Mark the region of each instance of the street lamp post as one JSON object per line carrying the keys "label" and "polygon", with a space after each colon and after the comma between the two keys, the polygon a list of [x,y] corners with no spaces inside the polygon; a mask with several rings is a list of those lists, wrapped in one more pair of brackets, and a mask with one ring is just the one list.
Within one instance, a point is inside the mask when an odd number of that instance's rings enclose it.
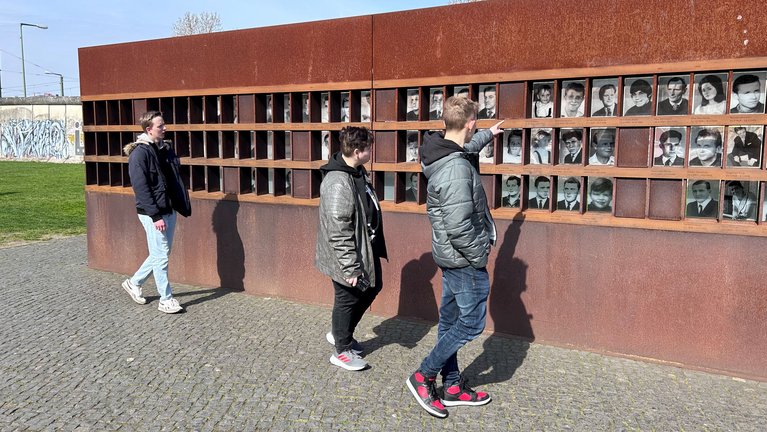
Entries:
{"label": "street lamp post", "polygon": [[64,97],[64,92],[63,75],[58,73],[47,71],[45,71],[45,74],[54,75],[58,76],[60,79],[60,96]]}
{"label": "street lamp post", "polygon": [[20,23],[20,29],[21,51],[22,73],[23,89],[23,93],[24,97],[27,97],[25,73],[24,47],[23,40],[23,26],[36,27],[42,29],[47,29],[48,27],[44,25],[40,25],[27,23]]}

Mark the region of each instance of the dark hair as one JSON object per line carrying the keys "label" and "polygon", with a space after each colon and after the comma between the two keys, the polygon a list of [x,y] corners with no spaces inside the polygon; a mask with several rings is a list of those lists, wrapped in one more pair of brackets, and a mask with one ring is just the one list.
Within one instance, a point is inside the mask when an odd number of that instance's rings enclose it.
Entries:
{"label": "dark hair", "polygon": [[551,181],[548,177],[542,176],[537,176],[534,182],[535,187],[537,188],[541,182],[544,182],[551,183]]}
{"label": "dark hair", "polygon": [[613,184],[611,180],[607,178],[600,177],[600,178],[595,179],[595,181],[591,183],[590,189],[591,193],[598,192],[603,192],[612,191]]}
{"label": "dark hair", "polygon": [[612,89],[613,91],[617,93],[617,89],[615,85],[611,84],[606,84],[608,85],[601,86],[599,90],[599,99],[602,100],[604,96],[604,94],[608,89]]}
{"label": "dark hair", "polygon": [[746,128],[742,126],[735,126],[733,129],[736,133],[741,130],[746,130]]}
{"label": "dark hair", "polygon": [[684,87],[685,91],[687,87],[687,83],[686,83],[683,78],[676,76],[673,77],[672,76],[666,84],[667,87],[672,84],[672,83],[677,82],[681,83]]}
{"label": "dark hair", "polygon": [[435,90],[432,94],[432,96],[436,94],[443,94],[443,90],[442,89],[439,89]]}
{"label": "dark hair", "polygon": [[582,130],[578,129],[570,129],[563,132],[562,133],[562,141],[566,141],[572,138],[575,138],[582,142]]}
{"label": "dark hair", "polygon": [[573,90],[583,94],[585,94],[585,88],[583,84],[579,82],[571,82],[565,87],[564,92],[564,94],[566,94],[568,90]]}
{"label": "dark hair", "polygon": [[[514,137],[519,137],[521,140],[522,136],[522,131],[517,129],[513,129],[515,130],[511,130],[507,137],[507,145],[511,145],[511,138]],[[521,146],[521,141],[520,144]]]}
{"label": "dark hair", "polygon": [[679,131],[675,130],[669,130],[664,132],[663,132],[660,137],[660,142],[659,146],[662,147],[665,142],[669,140],[668,139],[672,138],[676,138],[680,140],[680,143],[682,139],[682,135]]}
{"label": "dark hair", "polygon": [[699,181],[695,181],[692,186],[698,186],[702,184],[705,184],[707,189],[710,191],[711,190],[711,186],[709,181],[703,180],[697,180]]}
{"label": "dark hair", "polygon": [[646,81],[642,79],[637,79],[631,84],[630,89],[630,94],[632,95],[637,92],[641,92],[646,94],[650,99],[652,95],[652,86]]}
{"label": "dark hair", "polygon": [[760,81],[757,75],[750,74],[746,74],[740,76],[733,81],[733,93],[738,93],[739,86],[756,82],[758,83]]}
{"label": "dark hair", "polygon": [[340,131],[341,151],[344,156],[348,157],[352,156],[355,150],[362,151],[372,145],[373,137],[371,131],[364,127],[360,127],[346,126]]}
{"label": "dark hair", "polygon": [[505,180],[506,185],[509,185],[509,182],[514,181],[518,184],[517,185],[518,187],[521,183],[521,179],[519,177],[515,176],[510,176]]}
{"label": "dark hair", "polygon": [[162,112],[154,110],[155,111],[150,111],[146,112],[140,117],[139,122],[142,128],[142,132],[146,132],[146,129],[152,126],[153,119],[157,117],[163,117]]}
{"label": "dark hair", "polygon": [[703,128],[705,129],[700,130],[698,134],[695,139],[695,143],[697,144],[697,141],[702,138],[713,137],[716,139],[716,146],[721,147],[723,143],[721,133],[716,129]]}
{"label": "dark hair", "polygon": [[[724,93],[722,80],[718,77],[714,75],[705,75],[701,80],[698,86],[698,91],[702,97],[703,96],[702,89],[703,84],[709,83],[715,89],[717,93],[714,98],[714,102],[721,102],[725,100],[726,96]],[[701,106],[707,105],[708,101],[704,96],[702,99]]]}
{"label": "dark hair", "polygon": [[742,190],[746,190],[745,189],[743,185],[740,181],[736,180],[734,180],[726,183],[726,186],[729,187],[738,188]]}
{"label": "dark hair", "polygon": [[492,85],[488,85],[490,86],[486,86],[483,90],[483,96],[489,91],[496,92],[496,87]]}
{"label": "dark hair", "polygon": [[568,177],[565,181],[563,185],[572,184],[578,185],[577,186],[580,191],[580,181],[574,177]]}

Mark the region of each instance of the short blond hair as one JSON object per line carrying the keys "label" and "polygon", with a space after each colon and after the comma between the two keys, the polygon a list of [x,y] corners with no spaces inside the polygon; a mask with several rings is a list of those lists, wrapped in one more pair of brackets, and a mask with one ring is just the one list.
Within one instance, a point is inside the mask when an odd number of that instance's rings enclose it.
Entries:
{"label": "short blond hair", "polygon": [[443,112],[443,118],[447,130],[458,130],[463,129],[467,122],[476,119],[478,108],[478,103],[466,97],[451,96],[446,100]]}

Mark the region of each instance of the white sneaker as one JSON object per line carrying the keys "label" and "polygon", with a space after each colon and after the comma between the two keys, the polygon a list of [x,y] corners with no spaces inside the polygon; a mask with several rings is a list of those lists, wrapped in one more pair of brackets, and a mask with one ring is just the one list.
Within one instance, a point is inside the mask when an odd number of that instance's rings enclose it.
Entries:
{"label": "white sneaker", "polygon": [[[360,343],[356,339],[352,339],[352,345],[350,349],[353,353],[359,356],[363,355],[364,351]],[[326,333],[326,339],[330,344],[335,346],[334,335],[333,337],[332,331]]]}
{"label": "white sneaker", "polygon": [[334,353],[331,355],[329,360],[331,364],[335,365],[347,370],[354,371],[366,369],[369,364],[358,355],[349,350],[341,353]]}
{"label": "white sneaker", "polygon": [[122,282],[122,286],[125,291],[130,295],[134,302],[141,304],[146,304],[146,299],[142,296],[142,292],[141,287],[135,285],[129,280],[131,279],[127,279]]}
{"label": "white sneaker", "polygon": [[175,298],[171,298],[168,300],[159,302],[158,310],[165,313],[172,314],[180,312],[184,310],[182,306],[178,302]]}

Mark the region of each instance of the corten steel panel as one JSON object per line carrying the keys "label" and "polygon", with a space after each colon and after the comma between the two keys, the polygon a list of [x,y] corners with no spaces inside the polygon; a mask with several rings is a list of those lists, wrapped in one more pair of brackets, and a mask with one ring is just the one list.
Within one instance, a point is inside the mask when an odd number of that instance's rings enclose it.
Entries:
{"label": "corten steel panel", "polygon": [[652,219],[669,220],[681,220],[682,209],[683,183],[681,180],[673,180],[651,179],[650,184],[649,209],[648,217]]}
{"label": "corten steel panel", "polygon": [[397,147],[396,142],[397,132],[393,131],[375,131],[375,138],[374,150],[375,154],[375,161],[381,163],[393,163],[397,162],[396,157],[396,151]]}
{"label": "corten steel panel", "polygon": [[618,160],[617,161],[617,166],[624,167],[647,167],[649,158],[649,150],[651,146],[651,136],[652,128],[621,128],[619,131],[619,137],[617,151]]}
{"label": "corten steel panel", "polygon": [[318,83],[371,80],[371,16],[351,18],[251,29],[84,48],[79,48],[79,60],[82,96],[105,94],[161,91],[184,91],[205,88]]}
{"label": "corten steel panel", "polygon": [[396,89],[375,90],[375,121],[398,121],[397,110],[397,93]]}
{"label": "corten steel panel", "polygon": [[[500,0],[377,15],[373,17],[374,80],[381,80],[478,74],[534,70],[750,57],[767,56],[767,38],[759,36],[767,33],[767,20],[762,19],[765,5],[762,0],[650,0],[646,1],[624,0],[607,1],[589,0]],[[554,25],[541,24],[542,11],[552,11]],[[672,20],[675,25],[664,25]]]}
{"label": "corten steel panel", "polygon": [[[659,359],[766,379],[767,321],[761,319],[767,307],[767,292],[754,289],[754,281],[767,279],[767,270],[762,264],[763,239],[745,237],[496,220],[499,240],[490,257],[491,292],[488,307],[488,329],[553,343]],[[220,286],[259,295],[275,296],[312,303],[333,304],[329,279],[313,269],[317,222],[317,207],[265,205],[233,201],[193,200],[194,216],[180,219],[170,265],[170,280],[215,288]],[[384,289],[373,305],[373,313],[384,316],[398,315],[436,320],[441,288],[441,274],[430,255],[431,232],[427,216],[421,214],[385,213],[384,221],[390,260],[383,263]],[[144,235],[133,209],[132,195],[88,193],[86,197],[88,216],[88,266],[128,274],[133,272],[146,255]],[[211,290],[211,296],[223,293]]]}
{"label": "corten steel panel", "polygon": [[311,132],[307,131],[292,131],[292,159],[296,161],[311,161],[312,151]]}
{"label": "corten steel panel", "polygon": [[525,82],[516,82],[514,83],[504,83],[499,85],[498,98],[498,115],[500,119],[507,118],[524,118],[526,113]]}
{"label": "corten steel panel", "polygon": [[647,180],[642,178],[638,179],[619,178],[615,179],[616,185],[615,216],[619,217],[638,218],[642,219],[645,218],[645,209],[647,185]]}

